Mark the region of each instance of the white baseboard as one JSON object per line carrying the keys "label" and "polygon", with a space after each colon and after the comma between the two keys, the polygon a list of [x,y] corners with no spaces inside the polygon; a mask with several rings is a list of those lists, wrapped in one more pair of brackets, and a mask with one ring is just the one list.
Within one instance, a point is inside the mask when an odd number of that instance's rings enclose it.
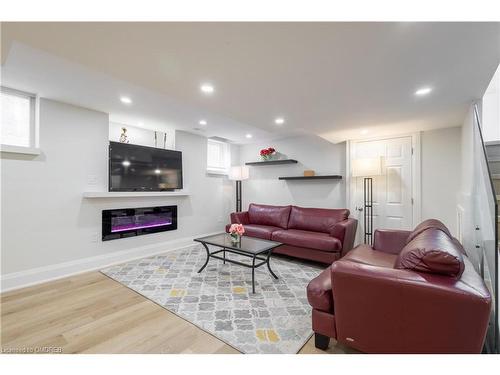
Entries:
{"label": "white baseboard", "polygon": [[[71,276],[78,274],[101,269],[116,264],[164,253],[194,245],[192,236],[151,245],[115,252],[108,254],[75,260],[48,266],[40,267],[18,272],[6,274],[1,276],[0,290],[2,293]],[[200,237],[217,233],[210,233],[197,236]]]}

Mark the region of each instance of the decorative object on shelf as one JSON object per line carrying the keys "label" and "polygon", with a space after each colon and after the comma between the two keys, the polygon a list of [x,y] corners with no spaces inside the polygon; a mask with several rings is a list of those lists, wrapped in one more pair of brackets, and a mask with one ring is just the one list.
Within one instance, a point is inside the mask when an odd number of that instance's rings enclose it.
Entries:
{"label": "decorative object on shelf", "polygon": [[260,155],[262,160],[267,161],[272,159],[272,157],[276,155],[276,150],[272,147],[268,147],[270,148],[260,150]]}
{"label": "decorative object on shelf", "polygon": [[127,132],[127,128],[123,127],[121,128],[122,132],[120,136],[119,141],[121,143],[129,143],[128,136],[126,134]]}
{"label": "decorative object on shelf", "polygon": [[166,149],[166,145],[167,135],[165,131],[164,136],[164,149]]}
{"label": "decorative object on shelf", "polygon": [[229,231],[232,243],[238,243],[241,241],[241,237],[245,232],[244,226],[241,224],[231,224]]}
{"label": "decorative object on shelf", "polygon": [[376,157],[372,158],[361,158],[353,160],[352,171],[352,177],[364,177],[363,186],[364,203],[362,208],[357,210],[364,210],[364,242],[369,245],[373,245],[373,196],[372,192],[373,182],[373,178],[368,176],[376,176],[382,174],[381,157]]}
{"label": "decorative object on shelf", "polygon": [[241,212],[242,208],[242,185],[241,181],[249,178],[249,168],[246,166],[235,166],[230,168],[229,179],[236,181],[236,212]]}
{"label": "decorative object on shelf", "polygon": [[304,170],[304,176],[308,177],[313,176],[315,176],[315,171],[313,170]]}
{"label": "decorative object on shelf", "polygon": [[154,131],[154,146],[156,149],[157,145],[157,131]]}

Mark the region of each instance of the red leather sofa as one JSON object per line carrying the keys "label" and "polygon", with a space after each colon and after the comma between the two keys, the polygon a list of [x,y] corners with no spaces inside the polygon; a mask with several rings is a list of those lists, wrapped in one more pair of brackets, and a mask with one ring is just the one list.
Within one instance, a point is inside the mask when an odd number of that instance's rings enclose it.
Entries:
{"label": "red leather sofa", "polygon": [[374,234],[374,246],[360,245],[334,263],[310,283],[307,290],[309,303],[313,307],[312,324],[317,348],[326,349],[330,337],[341,343],[367,353],[480,353],[485,339],[491,308],[491,296],[480,275],[476,272],[459,242],[451,236],[444,224],[436,220],[426,220],[412,231],[394,230],[377,230]]}
{"label": "red leather sofa", "polygon": [[[245,235],[284,243],[272,252],[300,258],[330,264],[352,249],[356,232],[357,220],[348,218],[350,210],[344,209],[332,209],[304,208],[296,206],[276,206],[256,204],[249,204],[248,211],[231,213],[231,223],[243,224],[245,229]],[[228,232],[230,224],[225,228]]]}

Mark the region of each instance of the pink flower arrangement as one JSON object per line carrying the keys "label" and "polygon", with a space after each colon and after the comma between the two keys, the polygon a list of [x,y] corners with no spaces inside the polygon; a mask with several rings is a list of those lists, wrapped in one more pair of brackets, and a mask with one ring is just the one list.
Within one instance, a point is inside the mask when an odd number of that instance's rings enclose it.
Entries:
{"label": "pink flower arrangement", "polygon": [[245,232],[244,226],[241,224],[231,224],[229,231],[232,234],[236,234],[240,236],[242,236]]}
{"label": "pink flower arrangement", "polygon": [[268,147],[270,148],[260,150],[260,155],[264,160],[268,159],[272,156],[276,154],[276,150],[272,147]]}

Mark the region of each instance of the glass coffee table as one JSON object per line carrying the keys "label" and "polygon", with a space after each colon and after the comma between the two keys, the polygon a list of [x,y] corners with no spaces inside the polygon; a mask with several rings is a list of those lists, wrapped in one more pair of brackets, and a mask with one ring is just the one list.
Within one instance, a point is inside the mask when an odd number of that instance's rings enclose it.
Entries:
{"label": "glass coffee table", "polygon": [[[281,243],[252,237],[242,236],[239,243],[233,243],[229,234],[224,233],[213,235],[194,239],[194,241],[202,244],[206,250],[207,256],[205,263],[200,269],[198,273],[202,272],[208,264],[210,258],[214,258],[220,260],[252,269],[252,292],[255,293],[255,269],[263,265],[267,265],[268,270],[275,279],[279,279],[270,267],[270,260],[273,249],[283,244]],[[252,259],[251,264],[244,263],[236,260],[230,259],[226,257],[226,252],[247,257]],[[212,245],[220,249],[210,252],[208,245]],[[222,253],[222,256],[218,255]]]}

